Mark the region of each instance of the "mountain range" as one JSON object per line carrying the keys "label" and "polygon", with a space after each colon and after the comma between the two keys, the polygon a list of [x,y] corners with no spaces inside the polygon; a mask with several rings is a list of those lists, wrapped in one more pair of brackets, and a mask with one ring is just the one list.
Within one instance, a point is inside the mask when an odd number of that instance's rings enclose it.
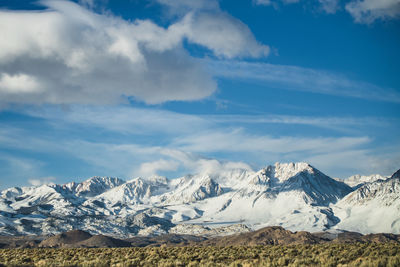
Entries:
{"label": "mountain range", "polygon": [[203,173],[172,179],[156,176],[145,178],[136,178],[129,181],[110,177],[93,177],[81,183],[49,184],[39,186],[10,188],[0,192],[0,235],[49,235],[79,229],[94,235],[107,235],[115,237],[155,236],[165,234],[217,236],[248,232],[270,226],[278,226],[293,231],[325,232],[334,233],[349,231],[359,232],[365,234],[382,232],[400,234],[400,171],[388,177],[378,175],[368,176],[354,176],[344,180],[331,178],[307,163],[277,163],[257,171],[238,169],[211,174]]}

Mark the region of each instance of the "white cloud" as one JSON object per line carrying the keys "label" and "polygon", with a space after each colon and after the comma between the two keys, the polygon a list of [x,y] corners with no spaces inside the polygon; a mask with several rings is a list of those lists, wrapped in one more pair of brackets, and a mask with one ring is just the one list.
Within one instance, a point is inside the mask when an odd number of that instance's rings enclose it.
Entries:
{"label": "white cloud", "polygon": [[243,162],[226,161],[222,161],[215,159],[203,157],[197,154],[182,151],[178,149],[160,148],[159,155],[165,158],[154,161],[145,162],[141,164],[138,171],[134,170],[133,174],[136,175],[147,177],[154,175],[160,175],[160,172],[171,171],[175,171],[179,169],[185,173],[183,174],[198,174],[219,175],[227,172],[231,172],[237,170],[247,170],[251,171],[252,169],[249,165]]}
{"label": "white cloud", "polygon": [[[109,131],[119,134],[126,135],[144,135],[148,136],[159,135],[165,137],[176,136],[185,136],[202,132],[206,129],[218,129],[222,125],[240,125],[252,128],[251,124],[267,125],[268,124],[282,124],[303,125],[333,130],[342,133],[350,133],[354,135],[358,135],[362,133],[361,129],[369,128],[371,124],[380,128],[386,128],[390,126],[399,124],[399,120],[380,117],[364,117],[360,118],[350,117],[328,117],[306,116],[294,116],[274,114],[254,115],[195,115],[178,113],[162,109],[136,108],[125,106],[102,107],[100,106],[84,106],[72,105],[65,109],[58,107],[49,107],[41,109],[34,108],[28,109],[24,108],[25,113],[31,116],[41,118],[60,127],[67,129],[76,125],[87,125],[91,127]],[[67,125],[60,125],[60,121]],[[10,143],[10,139],[4,141]]]}
{"label": "white cloud", "polygon": [[257,5],[267,5],[267,6],[272,4],[273,3],[269,0],[253,0],[253,2]]}
{"label": "white cloud", "polygon": [[331,152],[339,150],[344,150],[366,144],[371,141],[368,137],[354,137],[326,138],[322,137],[318,138],[300,137],[285,136],[279,137],[274,137],[266,135],[256,135],[247,133],[240,129],[235,129],[231,131],[220,131],[204,132],[180,138],[174,141],[174,145],[184,151],[190,151],[199,153],[220,152],[259,152],[281,154],[300,152],[305,152],[313,154],[324,152]]}
{"label": "white cloud", "polygon": [[344,76],[322,71],[294,66],[282,65],[277,65],[265,63],[259,63],[239,61],[227,61],[205,60],[209,67],[216,77],[225,77],[231,79],[241,80],[249,82],[261,82],[265,86],[287,90],[291,90],[320,93],[321,94],[335,95],[390,102],[400,103],[400,93],[394,89],[388,88],[384,88],[364,82],[358,81],[352,81]]}
{"label": "white cloud", "polygon": [[390,175],[396,171],[399,168],[398,163],[400,159],[400,154],[397,152],[377,154],[367,150],[359,149],[348,149],[350,150],[338,151],[331,153],[318,154],[306,157],[303,159],[328,174],[334,174],[338,173],[338,168],[340,168],[342,173],[351,174],[356,174],[369,175],[377,173],[384,175]]}
{"label": "white cloud", "polygon": [[[308,161],[328,174],[342,177],[360,172],[373,172],[388,174],[398,168],[396,160],[400,157],[396,144],[390,143],[391,150],[386,153],[385,146],[376,146],[373,136],[369,137],[369,132],[362,131],[373,124],[377,131],[389,129],[398,122],[379,118],[339,118],[307,117],[272,115],[265,116],[209,115],[188,115],[162,110],[127,108],[129,107],[81,107],[73,105],[61,112],[59,107],[46,109],[42,112],[30,110],[27,114],[40,118],[37,123],[45,123],[45,127],[52,131],[52,137],[46,136],[30,129],[14,128],[4,123],[0,124],[0,146],[6,151],[20,151],[27,155],[39,153],[44,161],[40,166],[35,162],[27,166],[35,166],[35,176],[40,177],[46,167],[52,165],[45,160],[55,154],[79,162],[78,166],[90,171],[90,175],[101,175],[116,176],[127,179],[133,176],[144,176],[167,173],[173,177],[189,173],[205,172],[215,174],[219,171],[230,171],[236,169],[257,169],[278,161]],[[347,137],[347,131],[335,132],[329,137],[318,137],[312,128],[307,128],[311,135],[288,131],[278,136],[271,135],[267,132],[254,132],[252,124],[269,124],[268,129],[273,124],[303,124],[311,127],[338,128],[348,129],[352,133]],[[32,177],[32,170],[16,166],[12,172],[22,172]],[[30,159],[20,160],[13,160],[18,163],[23,163]],[[4,154],[4,159],[8,159],[8,154]]]}
{"label": "white cloud", "polygon": [[248,27],[244,23],[228,14],[220,9],[218,1],[214,0],[157,0],[157,2],[168,7],[173,14],[184,14],[182,21],[170,28],[182,32],[190,42],[202,45],[208,48],[218,57],[232,58],[239,57],[258,57],[267,56],[270,51],[269,47],[258,42],[253,35]]}
{"label": "white cloud", "polygon": [[39,186],[45,184],[54,183],[52,182],[56,181],[56,179],[55,177],[44,177],[40,178],[33,178],[28,180],[29,184],[31,184],[33,186]]}
{"label": "white cloud", "polygon": [[[0,167],[1,171],[0,186],[0,190],[13,186],[17,186],[26,185],[27,177],[31,177],[36,175],[40,175],[40,169],[45,167],[45,163],[37,159],[28,157],[27,155],[22,156],[13,154],[2,148],[5,148],[4,144],[8,144],[13,147],[18,146],[16,138],[13,134],[6,138],[2,137],[7,133],[5,129],[0,130]],[[18,141],[21,143],[21,140]],[[7,143],[10,141],[11,143]]]}
{"label": "white cloud", "polygon": [[[203,46],[219,57],[229,58],[246,56],[255,57],[267,55],[268,47],[258,43],[247,27],[239,21],[223,13],[219,13],[213,18],[204,13],[190,13],[165,29],[148,20],[127,21],[110,15],[100,15],[68,1],[41,1],[48,9],[41,11],[0,11],[0,33],[7,38],[7,42],[0,42],[0,70],[3,87],[0,91],[0,103],[27,103],[39,104],[43,103],[62,104],[80,103],[89,104],[111,104],[124,101],[130,97],[152,104],[175,100],[188,101],[201,99],[210,96],[217,89],[217,84],[203,67],[202,63],[197,61],[188,54],[183,45],[184,40]],[[18,92],[10,85],[10,76],[12,81],[18,79],[18,84],[26,83]],[[31,93],[33,81],[35,81],[35,94]],[[211,35],[205,34],[208,29]]]}
{"label": "white cloud", "polygon": [[275,1],[267,0],[253,0],[253,4],[254,3],[257,5],[262,5],[267,6],[271,5],[277,7],[278,2],[282,2],[284,4],[290,4],[297,3],[301,0],[278,0],[280,1],[274,0]]}
{"label": "white cloud", "polygon": [[[336,11],[340,9],[339,0],[312,0],[315,4],[313,7],[314,10],[316,10],[324,12],[328,14],[332,14],[336,13]],[[290,4],[303,3],[308,9],[309,2],[311,1],[293,0],[253,0],[253,3],[257,5],[267,6],[271,6],[275,8],[279,8],[280,4],[288,5]]]}
{"label": "white cloud", "polygon": [[32,116],[42,118],[58,124],[60,120],[68,124],[88,125],[122,134],[144,134],[148,135],[155,134],[171,135],[186,134],[204,129],[210,127],[212,123],[208,117],[204,118],[200,116],[178,113],[156,108],[134,108],[127,106],[90,106],[70,105],[67,111],[59,107],[49,107],[41,109],[25,109],[25,112]]}
{"label": "white cloud", "polygon": [[184,14],[191,11],[206,11],[204,10],[213,11],[219,11],[220,9],[219,4],[217,0],[154,0],[158,3],[168,7],[170,12],[174,14]]}
{"label": "white cloud", "polygon": [[141,176],[148,177],[153,175],[157,175],[160,171],[175,171],[179,168],[179,163],[175,161],[169,160],[160,159],[160,160],[142,163],[139,168],[139,170],[138,174]]}
{"label": "white cloud", "polygon": [[[328,14],[334,14],[339,8],[339,0],[313,0],[316,4],[317,9],[324,12]],[[306,1],[296,0],[253,0],[253,3],[257,5],[268,6],[273,6],[274,8],[278,8],[281,3],[286,5],[299,3],[302,2],[304,3]]]}
{"label": "white cloud", "polygon": [[[372,23],[376,20],[381,19],[381,20],[394,19],[398,18],[400,15],[400,0],[350,0],[345,6],[345,8],[351,15],[357,23],[364,23],[368,24]],[[316,4],[317,8],[324,12],[328,14],[333,14],[337,12],[340,8],[340,0],[313,0]],[[308,4],[309,1],[299,0],[251,0],[257,5],[272,6],[276,8],[278,7],[280,3],[287,4],[301,3]]]}
{"label": "white cloud", "polygon": [[196,153],[188,152],[179,149],[165,148],[160,150],[160,154],[161,154],[178,162],[184,169],[193,173],[198,173],[215,174],[232,171],[232,170],[239,169],[252,170],[252,168],[247,164],[243,162],[225,161],[220,161],[216,159],[208,158],[203,157]]}
{"label": "white cloud", "polygon": [[340,8],[339,4],[339,0],[318,0],[319,3],[322,10],[329,14],[334,14]]}
{"label": "white cloud", "polygon": [[0,94],[3,90],[3,92],[11,94],[26,93],[35,93],[40,92],[40,85],[35,78],[29,75],[23,74],[10,75],[6,73],[2,73],[1,75],[0,73]]}
{"label": "white cloud", "polygon": [[352,0],[351,2],[347,3],[345,7],[347,11],[351,14],[356,22],[361,23],[368,23],[366,24],[372,23],[376,20],[381,19],[381,20],[392,19],[397,19],[400,15],[400,0]]}
{"label": "white cloud", "polygon": [[205,46],[212,50],[214,54],[220,57],[230,58],[241,57],[258,57],[267,56],[270,51],[269,47],[261,44],[256,41],[253,35],[248,27],[240,21],[232,17],[228,14],[220,12],[218,13],[208,13],[202,12],[185,18],[185,24],[190,25],[191,30],[187,32],[187,37],[189,41]]}
{"label": "white cloud", "polygon": [[303,125],[307,126],[327,129],[344,134],[359,135],[363,130],[361,129],[369,129],[371,124],[375,127],[384,128],[390,127],[390,125],[396,125],[400,124],[400,120],[380,117],[366,117],[362,118],[346,117],[334,117],[300,116],[278,115],[273,115],[269,114],[267,115],[227,115],[207,116],[206,119],[215,123],[236,124],[248,125],[255,124],[261,125],[274,124]]}
{"label": "white cloud", "polygon": [[79,2],[81,5],[86,6],[90,8],[93,8],[95,5],[95,0],[79,0]]}
{"label": "white cloud", "polygon": [[[43,163],[37,160],[32,160],[28,158],[18,157],[9,155],[5,153],[0,153],[0,161],[6,162],[6,165],[9,170],[13,170],[11,169],[17,170],[25,175],[27,175],[31,173],[36,173],[38,169],[38,167],[42,167]],[[7,141],[8,141],[15,139],[11,137],[5,139],[1,137],[5,134],[0,133],[0,141],[1,144]],[[16,142],[15,145],[17,145]]]}

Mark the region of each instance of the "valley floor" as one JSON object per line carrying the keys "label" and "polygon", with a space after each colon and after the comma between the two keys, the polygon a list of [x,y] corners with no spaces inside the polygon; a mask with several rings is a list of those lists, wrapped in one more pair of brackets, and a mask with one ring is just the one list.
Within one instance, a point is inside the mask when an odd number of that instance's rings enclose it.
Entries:
{"label": "valley floor", "polygon": [[353,243],[351,244],[321,244],[315,245],[269,246],[227,246],[223,247],[211,246],[162,247],[128,248],[102,248],[56,249],[0,249],[0,266],[38,266],[400,266],[400,245],[393,243],[376,244],[372,243]]}

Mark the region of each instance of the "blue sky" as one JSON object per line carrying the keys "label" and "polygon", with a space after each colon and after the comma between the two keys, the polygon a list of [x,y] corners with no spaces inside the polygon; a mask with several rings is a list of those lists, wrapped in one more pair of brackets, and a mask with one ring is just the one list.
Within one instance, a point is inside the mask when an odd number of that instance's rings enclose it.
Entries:
{"label": "blue sky", "polygon": [[120,1],[95,0],[73,1],[0,1],[0,33],[2,39],[0,47],[0,188],[54,182],[80,181],[92,176],[116,176],[127,179],[138,176],[165,175],[170,178],[202,171],[213,172],[235,168],[258,169],[278,161],[307,161],[330,176],[344,178],[354,174],[391,174],[399,168],[400,158],[400,0],[354,0],[347,1],[329,0],[246,0],[236,1],[220,0],[142,0]]}

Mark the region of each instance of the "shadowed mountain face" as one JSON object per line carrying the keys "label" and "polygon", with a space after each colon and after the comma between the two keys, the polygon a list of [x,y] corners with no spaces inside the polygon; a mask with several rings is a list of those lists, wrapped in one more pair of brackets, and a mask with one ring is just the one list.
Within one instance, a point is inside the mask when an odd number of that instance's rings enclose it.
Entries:
{"label": "shadowed mountain face", "polygon": [[396,171],[391,177],[392,179],[395,178],[400,178],[400,169]]}
{"label": "shadowed mountain face", "polygon": [[106,248],[117,247],[130,247],[131,243],[126,241],[106,236],[102,235],[96,235],[75,244],[74,243],[74,247],[80,247],[97,248],[102,247]]}
{"label": "shadowed mountain face", "polygon": [[292,231],[303,231],[316,232],[337,229],[366,233],[386,232],[391,233],[400,233],[400,215],[398,211],[400,204],[400,187],[399,170],[389,179],[378,179],[379,175],[367,177],[353,178],[352,182],[363,182],[352,188],[343,182],[334,180],[309,164],[301,163],[278,163],[255,172],[243,169],[228,171],[222,171],[217,174],[202,173],[174,179],[162,177],[136,178],[126,182],[118,178],[104,177],[93,177],[81,183],[70,183],[62,185],[51,184],[34,187],[10,188],[0,192],[0,235],[50,235],[80,228],[94,235],[108,235],[121,238],[148,235],[183,234],[209,236],[219,236],[256,230],[267,226],[278,225]]}
{"label": "shadowed mountain face", "polygon": [[243,245],[277,245],[300,244],[315,244],[320,243],[324,240],[308,232],[303,231],[294,233],[281,227],[275,226],[277,227],[267,227],[253,232],[236,235],[217,238],[205,241],[203,245],[214,245],[218,246]]}
{"label": "shadowed mountain face", "polygon": [[57,247],[72,246],[79,243],[80,242],[88,239],[92,237],[92,235],[84,231],[78,230],[73,230],[75,231],[71,231],[59,234],[42,241],[39,245],[39,247]]}

